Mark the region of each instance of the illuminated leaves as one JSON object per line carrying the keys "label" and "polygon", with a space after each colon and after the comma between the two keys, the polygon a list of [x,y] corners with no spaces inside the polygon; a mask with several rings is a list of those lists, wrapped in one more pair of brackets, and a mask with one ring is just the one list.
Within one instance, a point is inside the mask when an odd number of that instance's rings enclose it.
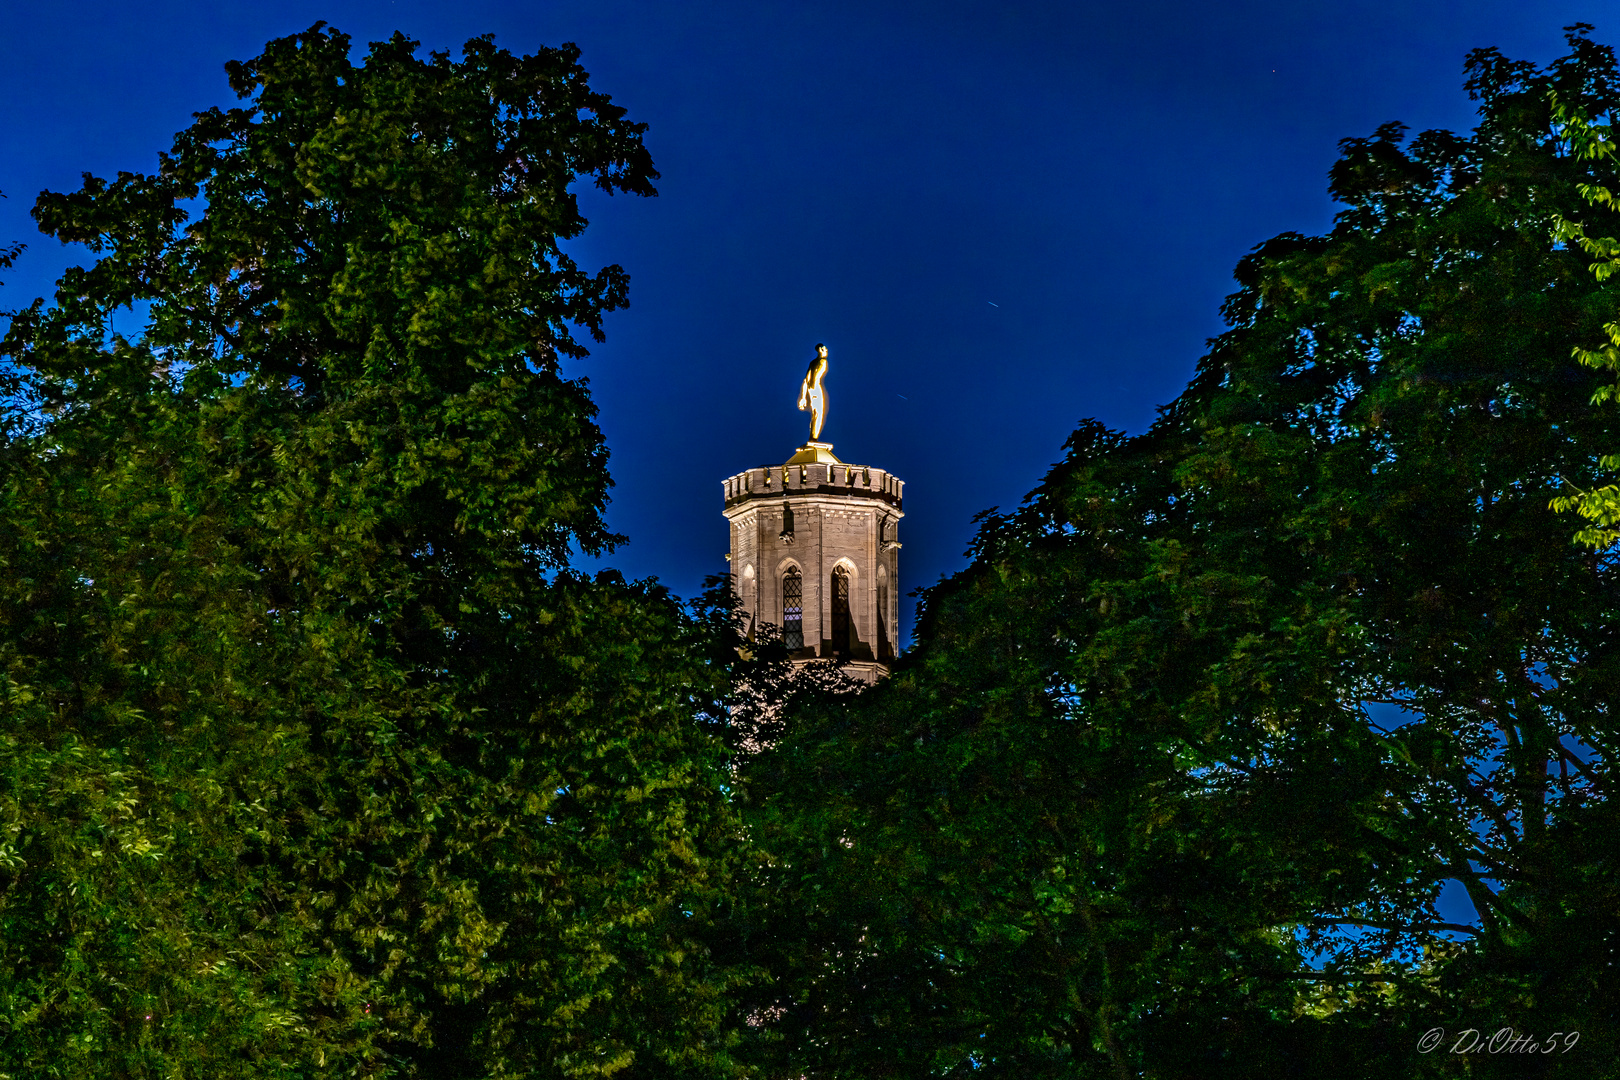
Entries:
{"label": "illuminated leaves", "polygon": [[[351,61],[348,38],[317,26],[228,69],[243,106],[200,114],[149,175],[125,174],[38,201],[40,225],[101,257],[63,280],[57,304],[18,315],[4,350],[50,410],[33,436],[0,447],[0,665],[10,710],[0,761],[0,995],[9,1024],[0,1069],[15,1075],[309,1076],[712,1076],[730,1073],[725,993],[744,973],[709,957],[710,922],[736,860],[737,828],[720,787],[725,751],[696,721],[722,690],[712,631],[656,587],[570,573],[569,550],[606,551],[606,453],[586,388],[556,370],[626,297],[623,270],[582,271],[558,247],[585,227],[569,185],[587,176],[606,189],[650,196],[655,175],[636,124],[588,83],[572,47],[515,57],[478,38],[455,61],[397,37]],[[109,338],[105,313],[133,301],[147,318],[139,336]]]}

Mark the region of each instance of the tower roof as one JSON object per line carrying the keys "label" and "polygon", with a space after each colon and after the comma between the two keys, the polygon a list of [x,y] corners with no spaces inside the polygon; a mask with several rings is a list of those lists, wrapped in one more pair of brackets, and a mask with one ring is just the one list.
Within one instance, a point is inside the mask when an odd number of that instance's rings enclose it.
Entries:
{"label": "tower roof", "polygon": [[811,441],[804,446],[798,449],[793,456],[789,458],[786,464],[793,465],[818,463],[829,464],[845,464],[831,452],[833,444]]}

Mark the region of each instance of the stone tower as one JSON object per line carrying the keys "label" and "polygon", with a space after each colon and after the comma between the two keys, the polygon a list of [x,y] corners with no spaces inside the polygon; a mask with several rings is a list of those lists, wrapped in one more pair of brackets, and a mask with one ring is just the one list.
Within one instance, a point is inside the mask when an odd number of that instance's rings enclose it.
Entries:
{"label": "stone tower", "polygon": [[832,444],[818,441],[826,406],[820,380],[826,369],[826,350],[819,346],[819,370],[814,360],[801,393],[801,407],[813,410],[812,438],[785,462],[746,470],[724,481],[724,513],[730,528],[730,572],[752,636],[766,623],[778,627],[795,663],[827,658],[844,661],[846,673],[872,683],[886,674],[894,657],[899,605],[898,554],[903,482],[880,468],[844,463],[832,453]]}

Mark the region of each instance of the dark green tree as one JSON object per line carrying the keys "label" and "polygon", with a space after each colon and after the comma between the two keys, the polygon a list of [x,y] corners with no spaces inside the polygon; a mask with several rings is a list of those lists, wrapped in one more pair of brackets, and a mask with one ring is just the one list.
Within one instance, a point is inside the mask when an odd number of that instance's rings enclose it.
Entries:
{"label": "dark green tree", "polygon": [[[1620,907],[1617,801],[1620,591],[1613,552],[1583,549],[1548,501],[1567,484],[1592,486],[1620,436],[1614,414],[1588,405],[1600,378],[1573,358],[1615,315],[1582,250],[1555,241],[1555,222],[1595,220],[1581,185],[1614,184],[1612,158],[1574,155],[1553,100],[1597,118],[1620,106],[1615,56],[1575,26],[1567,55],[1542,68],[1483,49],[1468,56],[1466,88],[1481,108],[1473,133],[1427,132],[1409,140],[1398,123],[1344,143],[1330,186],[1343,207],[1330,234],[1271,239],[1240,264],[1227,322],[1185,393],[1140,437],[1082,424],[1062,460],[1018,510],[985,517],[967,570],[927,591],[916,650],[899,674],[849,707],[809,709],[745,772],[750,822],[771,858],[748,932],[779,981],[760,1009],[760,1055],[784,1076],[1616,1076]],[[1448,1056],[1459,1029],[1580,1032],[1575,1049],[1549,1054]],[[1436,905],[1445,886],[1464,889],[1479,918],[1447,920]],[[1424,1055],[1417,1041],[1432,1026],[1452,1035]]]}
{"label": "dark green tree", "polygon": [[[651,196],[656,175],[636,123],[589,83],[572,45],[519,57],[476,38],[457,60],[397,36],[352,61],[349,38],[318,25],[226,69],[242,106],[199,114],[151,173],[87,178],[78,192],[41,195],[34,213],[46,234],[87,245],[99,258],[62,278],[55,302],[16,313],[3,348],[27,384],[33,428],[0,449],[0,667],[6,712],[0,757],[0,1069],[13,1076],[711,1076],[730,1072],[725,992],[741,975],[711,959],[704,927],[731,874],[738,832],[721,787],[726,748],[697,722],[721,689],[711,630],[655,586],[569,572],[569,550],[606,551],[607,456],[586,386],[558,369],[627,297],[623,270],[582,271],[558,246],[585,228],[571,185]],[[139,315],[139,335],[111,334],[108,316],[125,307]]]}
{"label": "dark green tree", "polygon": [[[0,363],[0,399],[7,403],[0,407],[0,428],[0,440],[9,440],[13,431],[13,425],[23,420],[27,412],[27,407],[23,397],[23,382],[16,371]],[[0,270],[9,270],[27,247],[22,242],[14,241],[0,245]],[[0,317],[5,317],[10,313],[0,310]],[[4,193],[0,191],[0,198],[5,198]]]}
{"label": "dark green tree", "polygon": [[[1620,485],[1610,482],[1591,489],[1580,489],[1553,499],[1554,510],[1574,510],[1593,523],[1578,534],[1578,540],[1595,548],[1608,548],[1620,540]],[[1614,162],[1613,124],[1597,122],[1561,104],[1554,111],[1554,121],[1561,124],[1575,156]],[[1620,264],[1620,241],[1613,236],[1590,236],[1581,223],[1560,218],[1554,232],[1561,241],[1572,241],[1593,258],[1592,270],[1598,282],[1608,282]],[[1616,321],[1604,324],[1606,340],[1593,349],[1577,345],[1571,352],[1580,362],[1594,368],[1620,372],[1620,315]],[[1591,205],[1615,210],[1615,191],[1603,182],[1582,185],[1581,191]],[[1620,388],[1612,384],[1598,387],[1592,403],[1599,406],[1620,397]],[[1610,454],[1599,465],[1611,473],[1620,469],[1620,455]],[[1612,217],[1607,227],[1613,228]]]}
{"label": "dark green tree", "polygon": [[[0,270],[9,269],[14,263],[16,259],[25,249],[25,245],[20,242],[13,241],[0,246]],[[4,197],[4,193],[0,191],[0,198]]]}

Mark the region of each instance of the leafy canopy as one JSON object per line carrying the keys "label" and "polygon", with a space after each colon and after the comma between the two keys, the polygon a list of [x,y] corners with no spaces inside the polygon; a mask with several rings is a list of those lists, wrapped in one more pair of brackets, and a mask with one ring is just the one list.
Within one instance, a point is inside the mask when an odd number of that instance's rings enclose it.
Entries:
{"label": "leafy canopy", "polygon": [[[1617,591],[1613,555],[1581,549],[1548,503],[1566,481],[1594,486],[1616,441],[1615,416],[1589,406],[1598,378],[1571,355],[1615,316],[1583,250],[1554,243],[1554,222],[1594,220],[1582,186],[1612,185],[1613,158],[1575,155],[1553,99],[1598,117],[1620,105],[1615,55],[1574,26],[1567,54],[1541,69],[1486,48],[1469,55],[1465,87],[1481,108],[1474,132],[1407,134],[1399,123],[1342,143],[1330,188],[1343,207],[1327,236],[1280,235],[1240,263],[1226,321],[1185,392],[1137,437],[1082,423],[1060,461],[1020,508],[984,517],[968,569],[926,592],[916,652],[892,679],[849,705],[810,710],[748,768],[748,817],[772,861],[749,925],[778,982],[759,997],[761,1048],[787,1075],[1096,1077],[1443,1075],[1457,1063],[1416,1049],[1425,1030],[1507,1025],[1534,1033],[1580,1030],[1580,1051],[1537,1060],[1552,1075],[1616,1075],[1601,1053],[1618,1035],[1612,962],[1620,935],[1616,810]],[[1470,1058],[1471,1075],[1521,1075],[1522,1057]]]}
{"label": "leafy canopy", "polygon": [[[1573,510],[1593,523],[1577,533],[1577,540],[1597,549],[1611,547],[1620,537],[1620,486],[1609,483],[1552,500],[1553,509],[1565,511]],[[1615,155],[1612,123],[1601,123],[1555,100],[1555,122],[1561,125],[1574,155],[1603,165],[1606,172],[1613,172]],[[1561,242],[1572,242],[1593,259],[1591,269],[1598,283],[1608,283],[1620,265],[1620,242],[1613,237],[1590,236],[1581,222],[1561,217],[1556,220],[1555,235]],[[1576,345],[1571,352],[1577,360],[1590,367],[1620,372],[1620,321],[1611,321],[1602,326],[1608,342],[1595,349]],[[1580,184],[1579,191],[1592,206],[1615,211],[1614,188],[1602,182]],[[1600,386],[1592,397],[1593,406],[1615,400],[1620,390],[1613,384]],[[1608,454],[1599,461],[1600,468],[1612,472],[1620,468],[1620,455]]]}
{"label": "leafy canopy", "polygon": [[[227,69],[241,106],[199,114],[149,174],[126,173],[38,199],[40,227],[99,256],[13,320],[3,350],[28,389],[0,458],[0,676],[7,717],[0,752],[0,1073],[35,1076],[707,1076],[730,1072],[724,993],[745,971],[712,961],[704,930],[731,874],[737,831],[719,784],[725,749],[696,723],[719,691],[710,629],[656,587],[567,571],[569,550],[606,551],[607,456],[586,386],[558,369],[627,297],[622,269],[581,270],[560,247],[586,227],[571,186],[586,177],[607,191],[651,195],[656,177],[636,123],[589,83],[572,45],[519,57],[478,38],[456,60],[397,36],[352,59],[349,38],[317,25]],[[111,334],[108,316],[129,307],[140,333]]]}

